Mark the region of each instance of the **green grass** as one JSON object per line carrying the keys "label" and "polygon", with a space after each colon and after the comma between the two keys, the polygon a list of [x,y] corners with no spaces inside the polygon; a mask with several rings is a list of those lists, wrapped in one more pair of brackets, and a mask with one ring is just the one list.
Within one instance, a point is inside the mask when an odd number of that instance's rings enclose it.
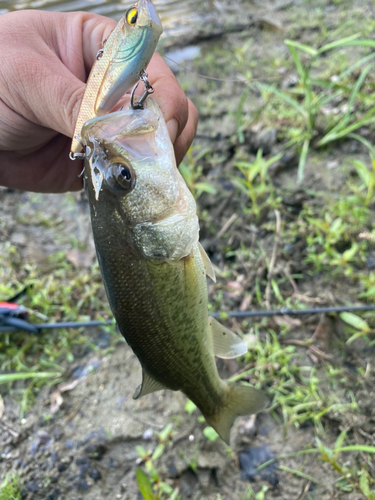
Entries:
{"label": "green grass", "polygon": [[21,490],[22,492],[22,483],[17,473],[8,473],[5,477],[0,484],[0,500],[22,500]]}
{"label": "green grass", "polygon": [[[97,262],[88,269],[84,268],[77,269],[66,257],[65,253],[61,252],[50,255],[45,266],[41,267],[34,263],[21,263],[16,247],[7,243],[3,247],[3,258],[0,270],[0,300],[5,300],[27,286],[27,294],[18,301],[29,310],[29,321],[34,323],[43,322],[76,321],[92,319],[110,318],[111,314],[105,296]],[[7,384],[8,390],[19,380],[15,394],[21,402],[21,412],[25,411],[33,401],[33,397],[42,385],[59,383],[66,362],[74,362],[74,350],[79,347],[98,349],[90,340],[89,333],[82,329],[56,329],[34,334],[22,332],[0,332],[0,384]],[[108,331],[113,332],[114,327],[109,326]]]}
{"label": "green grass", "polygon": [[[298,74],[298,83],[290,89],[281,89],[276,85],[259,82],[254,84],[262,94],[263,100],[267,103],[266,112],[270,121],[283,122],[282,130],[287,140],[285,147],[295,145],[300,151],[300,156],[297,179],[299,183],[303,180],[308,152],[312,146],[319,148],[349,136],[362,127],[375,123],[375,105],[373,97],[375,84],[371,76],[374,66],[375,53],[369,51],[375,48],[374,40],[360,38],[360,32],[346,37],[329,42],[315,48],[297,41],[285,40]],[[339,51],[358,46],[365,54],[348,67],[342,68],[339,74],[322,75],[323,58],[329,57],[332,51]],[[357,71],[361,72],[356,76]]]}

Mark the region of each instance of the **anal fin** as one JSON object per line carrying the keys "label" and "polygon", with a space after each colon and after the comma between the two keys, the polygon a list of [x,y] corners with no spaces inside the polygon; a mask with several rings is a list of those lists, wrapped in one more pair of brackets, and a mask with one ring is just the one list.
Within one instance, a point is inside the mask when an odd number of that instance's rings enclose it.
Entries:
{"label": "anal fin", "polygon": [[151,376],[142,368],[142,384],[138,386],[133,395],[133,399],[135,400],[141,397],[146,395],[166,388],[165,386],[156,380]]}
{"label": "anal fin", "polygon": [[200,242],[198,242],[198,247],[200,252],[207,276],[209,276],[216,284],[216,279],[215,272],[213,268],[213,266],[206,252]]}
{"label": "anal fin", "polygon": [[222,325],[212,317],[209,317],[209,325],[212,335],[214,355],[220,358],[229,359],[235,358],[244,354],[247,352],[247,347],[238,335],[237,335],[227,328]]}

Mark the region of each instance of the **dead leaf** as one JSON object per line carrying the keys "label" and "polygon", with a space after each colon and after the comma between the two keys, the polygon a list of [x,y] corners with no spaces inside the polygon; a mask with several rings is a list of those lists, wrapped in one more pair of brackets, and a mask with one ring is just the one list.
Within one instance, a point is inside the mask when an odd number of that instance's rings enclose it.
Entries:
{"label": "dead leaf", "polygon": [[300,327],[302,324],[301,320],[297,318],[293,318],[289,316],[275,316],[273,319],[278,326],[284,326],[289,328],[293,328]]}
{"label": "dead leaf", "polygon": [[59,391],[55,391],[51,394],[50,399],[51,404],[50,406],[50,410],[52,414],[56,413],[59,409],[63,403],[63,399],[60,392]]}
{"label": "dead leaf", "polygon": [[252,296],[250,295],[245,295],[245,296],[242,301],[239,309],[241,312],[246,310],[249,308],[252,298]]}
{"label": "dead leaf", "polygon": [[240,275],[237,279],[236,281],[228,281],[225,287],[226,291],[226,294],[230,297],[237,297],[243,294],[244,288],[244,286],[241,282],[243,281],[244,276]]}
{"label": "dead leaf", "polygon": [[62,393],[65,392],[73,390],[77,385],[78,385],[79,381],[78,379],[67,382],[61,382],[58,386],[58,391]]}

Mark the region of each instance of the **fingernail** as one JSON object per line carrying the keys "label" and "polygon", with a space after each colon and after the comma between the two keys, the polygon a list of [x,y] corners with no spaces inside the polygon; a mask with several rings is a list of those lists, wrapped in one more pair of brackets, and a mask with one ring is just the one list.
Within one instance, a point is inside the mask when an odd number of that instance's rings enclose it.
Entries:
{"label": "fingernail", "polygon": [[177,137],[178,129],[178,123],[176,119],[174,118],[172,118],[172,119],[168,121],[167,126],[171,141],[174,143]]}

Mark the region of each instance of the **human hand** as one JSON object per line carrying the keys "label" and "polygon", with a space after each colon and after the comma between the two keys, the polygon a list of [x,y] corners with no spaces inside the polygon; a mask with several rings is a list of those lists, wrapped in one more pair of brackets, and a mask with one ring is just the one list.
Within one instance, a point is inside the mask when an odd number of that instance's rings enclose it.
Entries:
{"label": "human hand", "polygon": [[[0,44],[1,48],[0,65],[0,185],[18,189],[40,192],[60,192],[82,189],[82,180],[78,176],[84,166],[82,161],[70,161],[69,156],[70,144],[89,72],[103,41],[108,37],[117,22],[105,17],[84,12],[66,13],[53,13],[38,11],[19,11],[0,16]],[[155,90],[154,99],[158,102],[168,126],[178,163],[182,160],[195,135],[198,116],[196,108],[185,96],[173,74],[159,55],[155,54],[148,67],[149,80]]]}

